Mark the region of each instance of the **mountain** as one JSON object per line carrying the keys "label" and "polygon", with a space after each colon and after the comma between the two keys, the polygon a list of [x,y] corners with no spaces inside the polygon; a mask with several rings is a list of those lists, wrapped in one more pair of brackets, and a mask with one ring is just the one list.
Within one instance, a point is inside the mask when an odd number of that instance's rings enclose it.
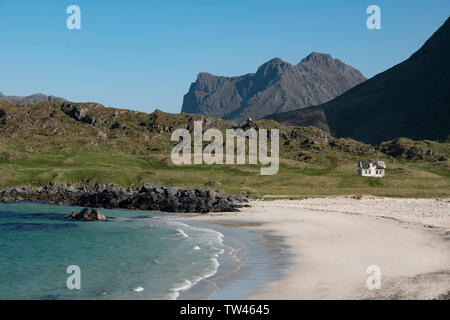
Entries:
{"label": "mountain", "polygon": [[445,140],[450,132],[450,17],[431,37],[424,45],[407,60],[354,87],[338,97],[324,104],[290,112],[271,115],[266,117],[287,125],[299,125],[304,126],[313,125],[326,130],[338,137],[349,137],[372,144],[401,137],[405,137],[417,140],[425,139],[440,140]]}
{"label": "mountain", "polygon": [[61,102],[66,100],[64,99],[59,97],[51,96],[53,95],[48,96],[43,94],[35,94],[28,96],[22,97],[24,96],[7,96],[3,94],[0,91],[0,101],[7,101],[16,104],[36,104],[42,102]]}
{"label": "mountain", "polygon": [[313,52],[297,64],[293,65],[278,58],[273,59],[260,66],[256,72],[236,77],[215,76],[208,73],[199,73],[196,82],[192,83],[188,92],[184,97],[182,112],[208,115],[234,121],[238,123],[243,123],[249,118],[258,119],[268,115],[297,109],[325,102],[366,80],[360,72],[337,59],[333,59],[330,55]]}

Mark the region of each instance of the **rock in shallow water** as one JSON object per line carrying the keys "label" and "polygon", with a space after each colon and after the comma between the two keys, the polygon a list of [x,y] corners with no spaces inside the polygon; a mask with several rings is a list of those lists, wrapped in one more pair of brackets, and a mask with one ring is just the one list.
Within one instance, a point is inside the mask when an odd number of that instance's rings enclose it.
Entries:
{"label": "rock in shallow water", "polygon": [[97,210],[95,209],[86,208],[84,209],[78,213],[77,212],[73,212],[65,218],[68,219],[72,219],[84,221],[103,221],[107,220],[106,216],[105,216]]}

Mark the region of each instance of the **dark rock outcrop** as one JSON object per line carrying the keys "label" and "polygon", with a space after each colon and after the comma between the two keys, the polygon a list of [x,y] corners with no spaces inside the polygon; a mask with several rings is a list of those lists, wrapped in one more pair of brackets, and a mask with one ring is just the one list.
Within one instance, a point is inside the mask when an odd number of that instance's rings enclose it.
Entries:
{"label": "dark rock outcrop", "polygon": [[313,125],[328,131],[336,137],[348,137],[368,143],[375,144],[400,137],[405,137],[417,140],[429,139],[434,140],[445,140],[450,133],[450,69],[450,17],[432,36],[424,45],[407,60],[354,87],[338,97],[324,104],[293,111],[271,115],[267,117],[285,125],[304,126]]}
{"label": "dark rock outcrop", "polygon": [[102,105],[93,103],[77,104],[71,103],[64,103],[61,105],[61,109],[65,114],[74,119],[81,122],[94,125],[94,126],[98,126],[96,119],[94,119],[88,115],[89,110],[100,107],[102,107]]}
{"label": "dark rock outcrop", "polygon": [[222,184],[221,182],[214,180],[212,180],[207,182],[206,181],[205,186],[221,186]]}
{"label": "dark rock outcrop", "polygon": [[66,219],[71,219],[85,221],[106,221],[107,219],[108,218],[98,211],[99,210],[89,208],[85,208],[79,212],[72,212],[71,214],[66,217]]}
{"label": "dark rock outcrop", "polygon": [[138,188],[124,188],[113,184],[76,187],[69,184],[60,185],[56,184],[51,184],[36,188],[26,186],[18,187],[11,187],[0,191],[0,202],[5,202],[35,200],[55,201],[59,204],[74,205],[86,207],[92,207],[112,209],[116,208],[146,210],[156,210],[168,212],[198,213],[217,212],[232,212],[243,206],[243,202],[248,200],[241,195],[232,196],[227,194],[221,190],[215,189],[189,188],[183,189],[153,185],[147,183]]}
{"label": "dark rock outcrop", "polygon": [[379,149],[382,152],[393,157],[408,160],[414,161],[421,160],[432,162],[441,161],[447,161],[448,157],[444,154],[439,151],[439,145],[435,142],[426,140],[422,141],[415,141],[410,139],[404,138],[398,138],[391,141],[383,142],[380,144]]}
{"label": "dark rock outcrop", "polygon": [[199,73],[196,82],[192,83],[188,93],[184,97],[182,112],[208,115],[234,121],[240,124],[244,123],[248,118],[259,119],[271,114],[284,112],[322,103],[328,101],[365,80],[364,76],[357,70],[326,54],[317,53],[313,52],[295,66],[278,58],[273,59],[260,66],[257,72],[236,77],[229,77],[215,76],[208,73]]}

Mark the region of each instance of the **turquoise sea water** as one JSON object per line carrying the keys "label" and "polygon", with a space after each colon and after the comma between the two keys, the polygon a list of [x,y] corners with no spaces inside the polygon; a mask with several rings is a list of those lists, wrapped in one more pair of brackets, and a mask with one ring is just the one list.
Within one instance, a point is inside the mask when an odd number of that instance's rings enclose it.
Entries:
{"label": "turquoise sea water", "polygon": [[[222,227],[219,221],[212,223],[176,221],[177,215],[152,211],[110,210],[104,209],[99,210],[108,217],[108,221],[88,222],[66,220],[65,216],[74,211],[80,211],[81,207],[58,206],[45,203],[0,203],[0,299],[227,299],[240,299],[255,293],[265,282],[279,278],[287,260],[283,243],[267,233],[252,231],[244,227]],[[81,271],[81,290],[68,289],[66,282],[72,274],[66,273],[68,266],[77,265]]]}
{"label": "turquoise sea water", "polygon": [[[215,274],[219,265],[219,260],[232,259],[234,248],[224,245],[222,233],[209,229],[190,226],[181,222],[164,219],[169,213],[120,210],[100,210],[110,219],[105,222],[92,222],[70,221],[64,219],[65,215],[82,208],[52,205],[41,203],[12,203],[0,205],[0,299],[174,299],[203,279]],[[81,274],[81,290],[68,290],[66,283],[67,279],[71,274],[65,273],[70,265],[80,266]]]}

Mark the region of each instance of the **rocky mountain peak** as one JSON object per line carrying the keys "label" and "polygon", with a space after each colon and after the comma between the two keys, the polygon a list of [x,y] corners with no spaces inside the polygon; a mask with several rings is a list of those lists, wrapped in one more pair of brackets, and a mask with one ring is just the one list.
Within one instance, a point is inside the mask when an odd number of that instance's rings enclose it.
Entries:
{"label": "rocky mountain peak", "polygon": [[0,93],[0,101],[7,101],[16,104],[34,104],[42,102],[61,102],[66,100],[64,99],[59,97],[51,96],[53,95],[48,96],[40,93],[27,96],[10,96],[4,95],[1,91]]}
{"label": "rocky mountain peak", "polygon": [[319,65],[329,64],[334,62],[336,60],[334,59],[333,59],[331,55],[322,53],[314,52],[308,55],[308,56],[301,60],[299,64],[313,63]]}
{"label": "rocky mountain peak", "polygon": [[[390,140],[400,137],[404,137],[416,140],[446,140],[449,135],[450,121],[450,92],[449,88],[450,78],[449,66],[450,62],[450,17],[427,41],[424,45],[406,60],[377,75],[328,102],[297,110],[269,115],[268,117],[286,125],[313,125],[331,132],[336,137],[349,137],[368,143],[376,144],[382,141]],[[350,71],[339,61],[336,66],[344,73],[349,73]],[[308,60],[315,59],[315,55]]]}
{"label": "rocky mountain peak", "polygon": [[364,76],[357,70],[343,63],[327,54],[313,52],[298,64],[294,65],[279,58],[274,58],[261,65],[256,72],[234,77],[215,76],[208,73],[199,73],[196,82],[192,83],[189,91],[184,97],[182,112],[202,114],[243,123],[249,118],[258,119],[271,114],[293,110],[328,101],[359,83],[365,80]]}
{"label": "rocky mountain peak", "polygon": [[274,76],[281,73],[285,72],[288,68],[293,67],[290,63],[286,62],[279,58],[273,58],[259,67],[257,71],[258,76],[259,75],[268,76]]}

